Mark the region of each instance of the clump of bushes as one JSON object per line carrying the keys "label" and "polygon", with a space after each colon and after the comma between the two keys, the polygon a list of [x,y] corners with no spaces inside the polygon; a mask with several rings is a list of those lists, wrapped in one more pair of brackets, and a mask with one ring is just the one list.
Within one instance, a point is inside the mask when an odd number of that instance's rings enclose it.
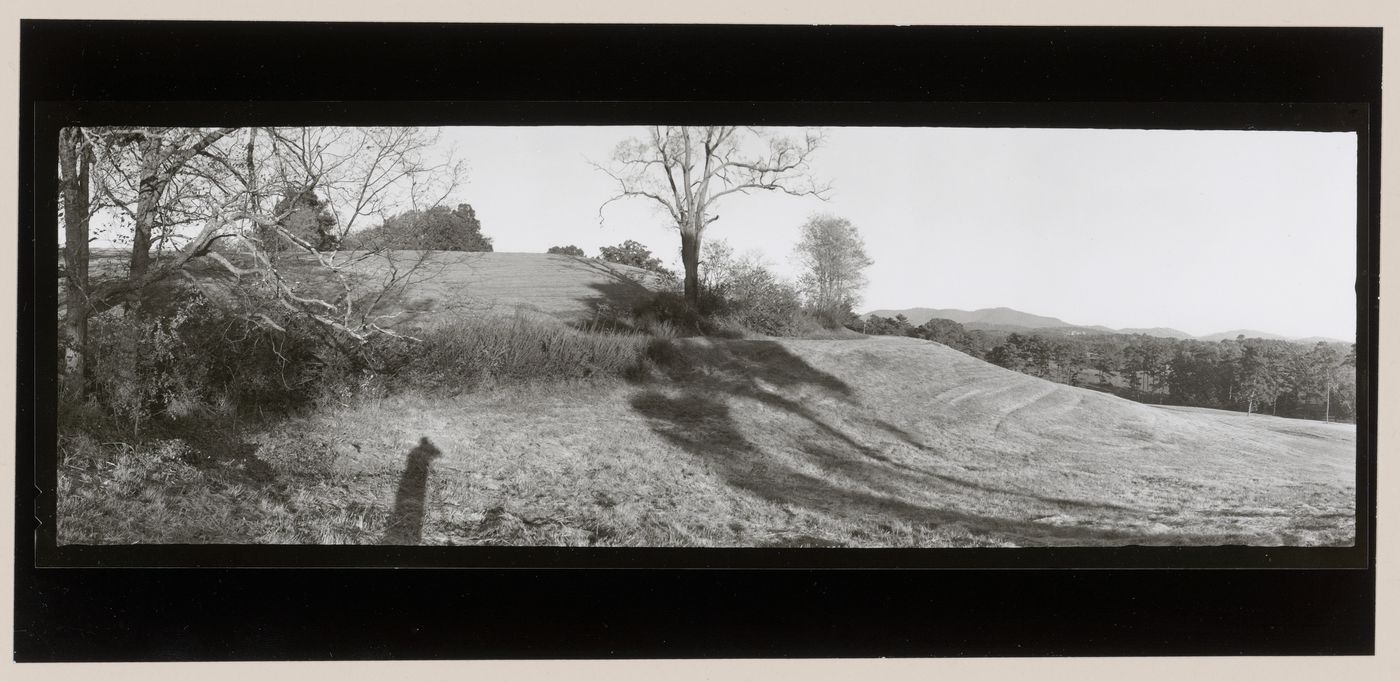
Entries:
{"label": "clump of bushes", "polygon": [[712,295],[718,302],[717,316],[730,318],[740,326],[761,334],[777,336],[792,335],[803,312],[802,300],[795,287],[779,279],[755,259],[735,262],[722,279],[710,287]]}
{"label": "clump of bushes", "polygon": [[679,291],[663,291],[633,309],[631,317],[644,327],[654,322],[662,322],[686,333],[733,338],[755,335],[808,337],[841,335],[841,314],[807,307],[795,285],[778,277],[759,259],[753,256],[735,257],[732,249],[720,239],[707,244],[701,271],[703,275],[697,306],[688,303]]}
{"label": "clump of bushes", "polygon": [[282,330],[266,327],[213,304],[197,290],[183,294],[160,316],[126,315],[117,308],[92,317],[89,338],[89,383],[86,406],[66,405],[59,413],[89,418],[99,415],[130,426],[135,432],[155,418],[234,417],[247,410],[284,410],[315,401],[321,392],[348,378],[339,348],[322,330],[294,318],[279,320]]}

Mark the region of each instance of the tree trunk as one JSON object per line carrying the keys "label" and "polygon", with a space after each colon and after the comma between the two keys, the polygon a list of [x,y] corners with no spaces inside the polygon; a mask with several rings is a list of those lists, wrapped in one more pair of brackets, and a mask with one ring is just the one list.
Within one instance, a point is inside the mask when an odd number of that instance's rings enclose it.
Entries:
{"label": "tree trunk", "polygon": [[699,290],[698,267],[701,239],[699,231],[681,228],[682,250],[682,259],[685,272],[684,285],[684,293],[686,301],[697,310],[699,306]]}
{"label": "tree trunk", "polygon": [[81,131],[70,127],[60,135],[60,165],[65,237],[63,256],[65,264],[65,316],[63,325],[64,347],[64,383],[62,389],[69,396],[80,398],[86,395],[90,379],[88,369],[88,324],[90,309],[88,301],[90,180],[91,151],[83,140]]}
{"label": "tree trunk", "polygon": [[130,314],[139,314],[142,300],[143,287],[136,285],[148,274],[150,263],[150,251],[160,195],[163,189],[159,176],[161,152],[161,141],[156,138],[149,138],[142,143],[142,164],[139,179],[139,190],[128,279],[133,285],[127,297],[127,309]]}

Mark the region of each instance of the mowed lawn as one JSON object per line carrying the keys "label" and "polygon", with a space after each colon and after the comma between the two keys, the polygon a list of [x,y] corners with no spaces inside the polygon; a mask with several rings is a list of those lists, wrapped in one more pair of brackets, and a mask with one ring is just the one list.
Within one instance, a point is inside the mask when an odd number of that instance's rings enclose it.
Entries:
{"label": "mowed lawn", "polygon": [[1355,427],[1201,409],[1161,408],[1010,372],[928,341],[877,336],[860,340],[678,339],[675,356],[644,381],[506,387],[440,401],[409,395],[344,406],[282,423],[274,431],[230,436],[244,442],[245,458],[228,462],[226,478],[209,468],[185,472],[176,495],[168,482],[129,481],[107,509],[122,513],[120,537],[111,534],[112,522],[60,513],[60,542],[181,542],[490,544],[596,546],[835,546],[908,547],[1188,545],[1351,545],[1354,537]]}

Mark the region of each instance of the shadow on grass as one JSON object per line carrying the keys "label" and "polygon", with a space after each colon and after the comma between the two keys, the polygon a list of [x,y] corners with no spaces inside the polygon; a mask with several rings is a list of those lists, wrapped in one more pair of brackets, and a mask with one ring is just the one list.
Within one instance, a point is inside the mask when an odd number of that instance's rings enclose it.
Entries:
{"label": "shadow on grass", "polygon": [[[801,393],[819,399],[850,400],[854,390],[835,376],[815,368],[774,340],[710,341],[686,347],[679,356],[659,369],[671,381],[644,384],[631,401],[632,408],[646,419],[655,433],[706,463],[730,485],[773,503],[843,516],[900,522],[932,528],[955,524],[972,533],[985,533],[1020,545],[1221,544],[1220,536],[1152,535],[1095,528],[1058,526],[1021,519],[1001,518],[912,503],[899,497],[898,485],[920,477],[933,486],[968,488],[994,494],[1018,496],[1062,507],[1091,508],[1102,511],[1139,512],[1128,507],[1040,496],[1020,491],[1000,489],[910,466],[864,445],[791,396]],[[814,437],[799,442],[797,455],[817,469],[839,475],[830,480],[809,473],[756,447],[741,430],[731,410],[745,401],[758,402],[807,423]],[[878,419],[874,425],[914,448],[937,456],[937,452],[905,430]],[[853,481],[856,486],[841,485],[839,479]]]}
{"label": "shadow on grass", "polygon": [[394,507],[388,519],[386,532],[379,545],[416,545],[420,543],[425,511],[424,501],[431,462],[443,453],[424,436],[418,446],[408,453],[404,470],[397,489]]}
{"label": "shadow on grass", "polygon": [[577,320],[575,326],[594,327],[601,325],[612,327],[611,331],[637,331],[626,324],[619,322],[619,318],[624,317],[638,304],[652,298],[656,294],[639,280],[609,264],[592,258],[569,256],[566,269],[601,276],[601,281],[589,282],[588,287],[595,291],[596,295],[583,297],[578,300],[594,313],[589,319]]}

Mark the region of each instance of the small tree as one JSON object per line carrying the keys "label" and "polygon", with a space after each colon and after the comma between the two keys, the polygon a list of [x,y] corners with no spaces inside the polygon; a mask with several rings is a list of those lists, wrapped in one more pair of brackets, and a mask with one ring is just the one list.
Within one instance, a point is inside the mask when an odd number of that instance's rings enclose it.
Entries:
{"label": "small tree", "polygon": [[714,239],[706,242],[702,249],[699,274],[700,284],[703,291],[722,295],[723,290],[731,279],[737,262],[735,252],[732,246],[724,239]]}
{"label": "small tree", "polygon": [[801,237],[795,248],[795,254],[804,271],[799,280],[799,287],[810,306],[819,311],[837,316],[855,307],[866,281],[863,271],[873,262],[866,254],[863,241],[856,228],[849,220],[829,215],[814,215],[801,227]]}
{"label": "small tree", "polygon": [[627,240],[617,246],[600,246],[600,255],[603,260],[614,263],[631,266],[663,274],[670,274],[669,270],[664,268],[660,259],[652,256],[652,252],[644,245],[633,240]]}
{"label": "small tree", "polygon": [[553,246],[548,249],[546,253],[551,254],[563,255],[579,257],[586,257],[586,253],[581,248],[571,244],[564,246]]}

